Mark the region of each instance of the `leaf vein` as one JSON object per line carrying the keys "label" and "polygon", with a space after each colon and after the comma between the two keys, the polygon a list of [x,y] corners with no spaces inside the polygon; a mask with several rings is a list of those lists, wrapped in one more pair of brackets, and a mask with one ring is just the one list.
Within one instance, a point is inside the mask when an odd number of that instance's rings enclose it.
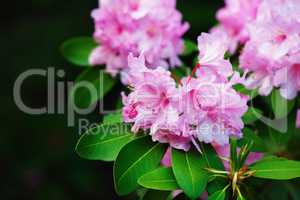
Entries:
{"label": "leaf vein", "polygon": [[120,184],[121,181],[130,170],[140,161],[144,158],[151,152],[160,144],[158,143],[155,145],[150,149],[142,156],[137,160],[126,170],[125,171],[118,180],[118,184]]}
{"label": "leaf vein", "polygon": [[122,139],[128,137],[132,137],[132,135],[124,135],[126,136],[122,136],[113,138],[103,141],[103,140],[99,142],[93,144],[82,146],[81,149],[90,148],[90,147],[103,144],[115,141],[119,139]]}

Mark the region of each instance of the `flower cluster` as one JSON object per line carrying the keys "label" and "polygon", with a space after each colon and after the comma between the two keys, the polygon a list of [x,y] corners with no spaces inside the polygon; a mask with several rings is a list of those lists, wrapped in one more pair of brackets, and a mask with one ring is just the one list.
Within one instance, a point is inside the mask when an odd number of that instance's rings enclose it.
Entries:
{"label": "flower cluster", "polygon": [[[300,162],[288,160],[289,157],[295,157],[295,153],[288,147],[291,138],[284,139],[279,146],[269,142],[279,132],[296,132],[295,127],[290,127],[286,122],[274,124],[281,118],[295,116],[293,106],[298,108],[295,121],[296,128],[300,128],[300,102],[274,98],[279,92],[286,99],[294,99],[300,90],[300,0],[224,0],[226,5],[215,14],[219,24],[206,33],[201,33],[198,38],[198,54],[196,65],[188,76],[180,69],[169,70],[170,67],[181,65],[180,55],[184,49],[183,35],[190,26],[182,21],[182,16],[176,9],[176,0],[99,0],[101,7],[91,12],[95,23],[94,38],[98,45],[89,56],[90,65],[105,65],[108,73],[113,76],[120,74],[121,81],[126,87],[126,91],[122,92],[122,111],[104,117],[102,125],[88,130],[79,140],[76,146],[76,152],[82,157],[93,160],[114,161],[114,179],[116,192],[121,195],[128,195],[140,187],[161,190],[174,190],[169,196],[174,197],[182,193],[191,199],[213,199],[220,196],[224,199],[245,199],[243,188],[254,178],[281,180],[289,180],[300,176],[294,169],[299,166]],[[74,40],[64,45],[66,51],[76,43],[76,50],[71,54],[67,51],[69,60],[79,64],[76,55],[81,49],[80,43]],[[154,175],[160,175],[156,177],[158,183],[169,175],[173,176],[174,184],[162,187],[161,184],[148,184]],[[186,41],[183,55],[188,59],[193,56],[197,46],[191,41]],[[258,94],[268,96],[275,87],[276,91],[264,99],[257,98],[249,111],[247,105],[249,98],[246,94],[253,94],[252,99]],[[220,180],[210,180],[211,176],[224,178],[224,187],[220,188],[212,186]],[[200,169],[200,176],[194,173],[184,172],[188,169]],[[124,135],[123,127],[127,129],[129,125],[131,129],[129,135]],[[270,114],[278,120],[271,120],[262,114]],[[273,105],[260,109],[265,102],[271,102]],[[191,147],[196,148],[200,154],[196,159],[194,152]],[[134,165],[142,166],[150,164],[148,168],[130,167]],[[265,198],[273,198],[266,189]],[[259,135],[265,131],[269,132],[262,139]],[[287,102],[289,110],[280,108]],[[83,72],[82,79],[91,80]],[[99,143],[108,143],[99,149]],[[100,86],[107,83],[113,84],[112,80],[108,80]],[[136,134],[148,137],[132,137]],[[78,94],[77,98],[86,97],[82,94]],[[233,69],[230,59],[236,64]],[[101,133],[95,138],[95,131]],[[122,131],[114,128],[122,126]],[[198,187],[194,187],[196,177]],[[174,149],[189,151],[185,153]],[[145,155],[142,151],[147,151],[147,160]],[[94,100],[100,100],[104,94]],[[107,129],[99,132],[98,128]],[[111,140],[120,141],[115,144]],[[282,167],[285,171],[279,172]],[[192,177],[187,179],[186,174]]]}
{"label": "flower cluster", "polygon": [[225,7],[219,10],[217,14],[217,18],[220,23],[212,32],[226,32],[230,39],[232,52],[236,49],[237,43],[246,44],[240,57],[240,64],[242,68],[253,72],[246,82],[246,86],[251,89],[259,87],[259,93],[262,95],[268,95],[274,87],[280,87],[282,96],[288,99],[294,98],[300,89],[300,27],[300,2],[296,0],[255,0],[251,1],[245,0],[227,0]]}
{"label": "flower cluster", "polygon": [[[124,122],[133,123],[132,131],[136,132],[141,129],[149,132],[153,140],[163,143],[169,143],[173,148],[188,150],[190,146],[191,142],[195,144],[196,137],[199,141],[221,145],[229,144],[229,136],[241,137],[243,125],[241,118],[248,108],[247,103],[248,97],[241,95],[234,90],[232,86],[238,79],[236,75],[232,76],[231,81],[228,81],[228,77],[232,75],[232,68],[229,62],[224,59],[224,54],[226,50],[226,44],[223,44],[224,39],[217,34],[202,34],[199,38],[200,56],[199,54],[201,68],[198,70],[196,78],[188,77],[183,78],[180,85],[176,84],[169,71],[161,67],[154,69],[150,69],[145,66],[146,60],[142,54],[139,58],[130,55],[128,59],[129,64],[128,81],[133,91],[127,96],[123,93],[123,104],[124,102],[123,114]],[[215,48],[219,45],[225,48]]]}
{"label": "flower cluster", "polygon": [[242,68],[249,70],[254,73],[247,80],[246,85],[250,88],[254,88],[259,87],[259,91],[261,95],[267,95],[272,91],[273,87],[279,87],[282,96],[288,99],[293,99],[297,94],[300,89],[300,5],[300,1],[294,0],[264,0],[260,6],[258,11],[256,20],[248,25],[250,39],[246,44],[240,57],[240,64]]}
{"label": "flower cluster", "polygon": [[182,16],[176,9],[176,0],[100,0],[100,8],[96,9],[92,12],[92,16],[95,22],[95,30],[94,37],[99,46],[92,53],[90,57],[90,63],[93,65],[102,64],[106,64],[106,71],[115,76],[120,71],[128,68],[127,58],[130,52],[139,57],[142,52],[145,57],[146,66],[152,68],[158,66],[166,67],[180,65],[181,63],[178,56],[183,50],[184,46],[182,37],[189,27],[187,23],[182,23]]}

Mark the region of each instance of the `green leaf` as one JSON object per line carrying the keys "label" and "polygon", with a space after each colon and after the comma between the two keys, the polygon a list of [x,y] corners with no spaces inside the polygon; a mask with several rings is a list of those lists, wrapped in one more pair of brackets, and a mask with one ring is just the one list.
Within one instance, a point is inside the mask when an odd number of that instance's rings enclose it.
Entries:
{"label": "green leaf", "polygon": [[230,137],[230,165],[232,170],[234,170],[234,172],[239,169],[237,169],[238,165],[237,152],[237,139],[232,137],[231,139]]}
{"label": "green leaf", "polygon": [[142,186],[146,188],[157,190],[173,191],[179,188],[176,181],[171,168],[168,168],[160,167],[151,172],[147,173],[138,179],[138,183]]}
{"label": "green leaf", "polygon": [[206,164],[205,159],[201,155],[201,154],[194,151],[185,152],[173,149],[172,150],[172,168],[176,179],[178,184],[187,196],[188,196],[192,199],[198,198],[202,193],[204,191],[208,181],[209,173],[205,170]]}
{"label": "green leaf", "polygon": [[194,58],[192,63],[194,67],[195,66],[199,63],[199,60],[197,56],[195,57]]}
{"label": "green leaf", "polygon": [[138,188],[135,193],[136,193],[136,196],[134,195],[136,198],[136,199],[143,200],[143,199],[148,191],[148,189],[144,188]]}
{"label": "green leaf", "polygon": [[210,195],[218,191],[223,189],[224,188],[228,185],[228,180],[223,178],[224,177],[216,177],[215,179],[209,182],[206,188],[207,191]]}
{"label": "green leaf", "polygon": [[223,164],[221,160],[213,147],[209,144],[200,143],[201,146],[202,154],[206,162],[206,166],[209,168],[218,169],[216,170],[221,170],[221,171],[225,169]]}
{"label": "green leaf", "polygon": [[76,80],[74,85],[72,89],[71,88],[70,99],[71,103],[78,107],[82,109],[87,108],[95,103],[100,99],[102,99],[107,92],[111,90],[115,83],[115,80],[111,78],[111,76],[106,73],[102,70],[99,70],[92,68],[85,71],[81,74],[79,76]]}
{"label": "green leaf", "polygon": [[288,147],[289,143],[295,134],[296,136],[298,132],[297,132],[295,124],[295,117],[294,113],[290,115],[289,115],[287,119],[282,119],[287,121],[284,123],[288,123],[286,128],[288,129],[283,132],[282,132],[272,128],[273,127],[267,127],[267,128],[269,135],[269,139],[265,141],[269,144],[270,149],[274,151],[274,152],[283,151]]}
{"label": "green leaf", "polygon": [[180,66],[182,67],[178,67],[170,70],[171,71],[171,75],[172,77],[175,81],[177,85],[177,86],[181,84],[182,84],[181,81],[181,79],[189,74],[190,69],[188,67]]}
{"label": "green leaf", "polygon": [[148,137],[142,137],[131,142],[124,147],[123,147],[118,156],[114,164],[114,175],[115,189],[119,195],[126,195],[132,192],[138,188],[138,184],[137,182],[140,177],[150,171],[154,170],[159,164],[164,154],[165,150],[164,146],[159,143],[155,143]]}
{"label": "green leaf", "polygon": [[266,145],[264,141],[258,134],[254,133],[254,131],[248,128],[244,128],[243,131],[243,137],[238,142],[239,147],[241,147],[251,142],[253,142],[253,147],[252,145],[251,151],[256,152],[266,152],[267,150],[267,149]]}
{"label": "green leaf", "polygon": [[245,196],[239,195],[237,199],[238,200],[247,200],[243,197]]}
{"label": "green leaf", "polygon": [[89,57],[92,51],[97,45],[91,37],[76,37],[78,38],[73,38],[66,41],[62,44],[61,49],[62,55],[70,62],[76,65],[81,66],[90,66],[89,61]]}
{"label": "green leaf", "polygon": [[116,103],[115,108],[116,109],[122,109],[123,107],[122,97],[119,97]]}
{"label": "green leaf", "polygon": [[120,112],[117,112],[109,114],[105,116],[104,115],[103,122],[105,124],[109,124],[122,123],[123,121],[122,117],[122,113]]}
{"label": "green leaf", "polygon": [[233,86],[236,91],[238,91],[238,92],[243,94],[249,96],[250,100],[254,99],[257,95],[258,97],[258,93],[257,89],[251,90],[249,90],[244,86],[240,84],[237,84]]}
{"label": "green leaf", "polygon": [[181,54],[184,56],[190,55],[191,54],[199,50],[198,49],[198,48],[196,44],[192,41],[188,39],[185,39],[184,42],[184,47],[185,45],[184,52]]}
{"label": "green leaf", "polygon": [[[172,74],[172,76],[177,78],[180,79],[186,76],[187,76],[187,72],[188,68],[186,67],[178,67],[170,70]],[[175,81],[177,81],[176,79]]]}
{"label": "green leaf", "polygon": [[298,198],[292,198],[289,193],[288,189],[286,188],[284,183],[287,183],[287,181],[269,181],[268,183],[268,187],[265,187],[260,196],[263,197],[262,199],[279,200],[298,200]]}
{"label": "green leaf", "polygon": [[135,139],[134,134],[129,130],[128,126],[124,124],[118,123],[119,124],[104,125],[98,126],[91,129],[81,136],[76,146],[76,152],[80,157],[92,160],[96,160],[111,161],[115,160],[120,150],[128,143]]}
{"label": "green leaf", "polygon": [[300,199],[300,192],[298,188],[299,186],[299,182],[300,181],[294,183],[294,184],[286,182],[284,183],[285,187],[288,191],[292,199]]}
{"label": "green leaf", "polygon": [[253,107],[249,107],[247,112],[246,112],[242,118],[244,123],[246,124],[250,124],[256,121],[261,118],[261,117],[263,113],[262,111],[258,109]]}
{"label": "green leaf", "polygon": [[208,197],[208,200],[225,200],[226,196],[226,191],[228,187],[228,186],[226,187],[225,188],[214,193]]}
{"label": "green leaf", "polygon": [[274,114],[276,119],[278,119],[286,117],[293,108],[295,104],[295,100],[287,100],[283,98],[280,94],[279,90],[273,90],[272,94],[271,95],[271,103],[273,111]]}
{"label": "green leaf", "polygon": [[254,170],[255,171],[254,176],[260,178],[270,179],[279,180],[287,180],[295,178],[300,177],[300,162],[298,161],[287,160],[278,158],[278,159],[273,158],[271,159],[265,159],[257,162],[253,164],[250,168],[250,170]]}
{"label": "green leaf", "polygon": [[[239,66],[239,60],[233,56],[229,55],[230,62],[232,63],[232,67],[234,71],[241,72],[241,68]],[[243,87],[244,89],[244,86],[240,84],[236,84],[239,86],[237,87]],[[228,56],[228,51],[225,53],[227,53]],[[226,55],[226,54],[225,54],[224,59]]]}

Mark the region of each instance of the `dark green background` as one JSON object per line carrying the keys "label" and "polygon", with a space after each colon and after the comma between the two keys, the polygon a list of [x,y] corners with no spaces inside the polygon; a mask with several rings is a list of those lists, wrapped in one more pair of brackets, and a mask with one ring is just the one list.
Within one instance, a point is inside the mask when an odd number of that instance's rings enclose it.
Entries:
{"label": "dark green background", "polygon": [[[118,199],[113,189],[112,174],[112,163],[82,160],[73,152],[78,136],[76,128],[67,128],[66,115],[40,115],[34,116],[22,113],[16,106],[13,99],[13,84],[19,74],[29,69],[36,68],[46,69],[52,66],[65,71],[66,77],[56,81],[72,81],[83,70],[66,62],[59,53],[59,46],[65,40],[74,36],[90,36],[93,32],[93,25],[90,16],[91,10],[97,6],[97,0],[76,1],[72,0],[25,0],[21,1],[9,1],[9,6],[2,4],[0,42],[1,56],[2,84],[1,102],[2,106],[1,113],[1,121],[2,125],[0,143],[0,191],[1,199],[90,199]],[[178,7],[183,13],[185,20],[190,21],[191,28],[186,37],[195,40],[199,33],[207,30],[216,23],[214,18],[215,12],[222,4],[222,0],[178,0]],[[47,84],[45,78],[32,77],[25,82],[22,91],[22,96],[27,105],[38,107],[46,105],[47,101]],[[96,121],[100,121],[100,116],[96,113],[88,117]],[[116,98],[113,94],[106,98]]]}

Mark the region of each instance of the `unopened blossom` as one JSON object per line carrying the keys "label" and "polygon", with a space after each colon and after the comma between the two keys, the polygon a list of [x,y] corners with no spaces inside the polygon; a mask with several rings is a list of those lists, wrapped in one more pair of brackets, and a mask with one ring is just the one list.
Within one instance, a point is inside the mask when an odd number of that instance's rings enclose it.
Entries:
{"label": "unopened blossom", "polygon": [[250,39],[245,46],[240,57],[240,66],[244,69],[248,70],[252,72],[245,83],[246,86],[251,89],[258,88],[261,95],[268,95],[274,87],[279,87],[281,95],[289,100],[295,98],[300,88],[300,19],[299,15],[300,5],[300,1],[294,0],[265,0],[259,7],[256,20],[249,24],[248,27]]}
{"label": "unopened blossom", "polygon": [[181,84],[177,86],[169,71],[163,68],[149,69],[145,66],[145,60],[142,54],[137,58],[130,55],[128,59],[129,63],[129,69],[127,79],[130,87],[132,91],[127,95],[123,94],[123,118],[125,122],[133,124],[132,131],[137,132],[142,129],[151,135],[153,141],[158,141],[162,143],[167,143],[172,147],[178,149],[188,150],[193,143],[197,148],[196,140],[207,143],[215,143],[219,145],[224,145],[229,143],[229,136],[242,137],[243,122],[241,118],[248,109],[247,103],[248,98],[236,92],[232,87],[238,78],[235,74],[230,81],[220,81],[218,75],[212,71],[206,71],[211,73],[204,73],[200,76],[196,78],[192,78],[186,77],[181,80]]}
{"label": "unopened blossom", "polygon": [[214,28],[212,32],[218,30],[218,32],[223,32],[227,33],[230,39],[231,43],[231,52],[235,52],[234,51],[238,43],[244,44],[248,40],[249,36],[247,28],[246,29],[247,24],[251,22],[256,19],[257,10],[262,0],[225,0],[225,6],[218,11],[216,16],[217,20],[221,23],[216,27]]}
{"label": "unopened blossom", "polygon": [[[210,34],[206,33],[202,33],[198,38],[198,44],[199,54],[198,61],[199,59],[200,68],[197,73],[202,73],[209,74],[214,73],[214,75],[212,75],[222,81],[227,81],[227,78],[233,74],[232,66],[229,60],[224,59],[224,56],[226,52],[229,48],[229,42],[230,42],[227,35],[221,32],[215,32]],[[202,75],[197,75],[200,76]]]}
{"label": "unopened blossom", "polygon": [[181,63],[178,56],[183,50],[184,46],[182,37],[188,28],[188,23],[182,23],[182,16],[176,9],[176,0],[100,0],[100,8],[94,10],[92,14],[95,24],[94,40],[100,45],[91,53],[89,61],[92,65],[105,64],[107,72],[114,75],[121,71],[128,69],[127,58],[130,53],[138,57],[142,52],[145,57],[147,67],[153,68],[159,66],[166,67],[180,65]]}
{"label": "unopened blossom", "polygon": [[169,147],[165,153],[161,161],[161,164],[166,167],[170,167],[172,166],[171,155],[171,150],[173,150]]}

